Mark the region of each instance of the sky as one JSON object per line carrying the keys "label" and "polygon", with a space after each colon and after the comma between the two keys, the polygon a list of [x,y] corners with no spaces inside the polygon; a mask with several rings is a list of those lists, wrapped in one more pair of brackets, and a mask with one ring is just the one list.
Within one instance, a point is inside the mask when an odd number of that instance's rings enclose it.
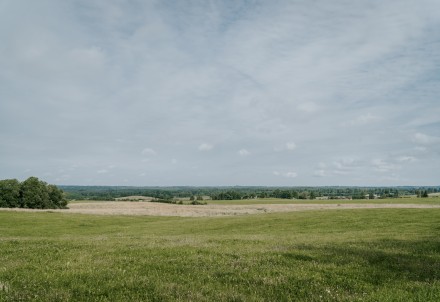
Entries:
{"label": "sky", "polygon": [[38,177],[46,182],[62,185],[206,186],[369,186],[440,185],[440,0],[314,0],[310,1],[204,0],[155,1],[117,0],[0,0],[0,179]]}

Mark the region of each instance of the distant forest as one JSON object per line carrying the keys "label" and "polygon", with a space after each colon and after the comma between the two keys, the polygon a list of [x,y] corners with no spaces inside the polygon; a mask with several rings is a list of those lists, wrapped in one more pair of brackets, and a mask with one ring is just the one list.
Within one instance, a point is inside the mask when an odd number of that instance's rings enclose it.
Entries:
{"label": "distant forest", "polygon": [[440,192],[440,186],[418,187],[404,186],[406,187],[295,187],[138,187],[116,186],[59,186],[65,193],[67,199],[88,200],[113,200],[117,198],[131,196],[146,196],[164,200],[171,200],[174,198],[209,198],[215,200],[229,200],[262,198],[307,199],[326,198],[331,199],[363,199],[386,198],[395,198],[408,196],[427,197],[431,193],[436,193]]}

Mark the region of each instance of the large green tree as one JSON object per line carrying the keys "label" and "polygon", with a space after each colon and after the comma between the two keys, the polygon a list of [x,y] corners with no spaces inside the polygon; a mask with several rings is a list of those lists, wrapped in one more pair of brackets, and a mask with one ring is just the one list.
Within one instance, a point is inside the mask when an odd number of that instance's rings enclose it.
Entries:
{"label": "large green tree", "polygon": [[44,209],[50,207],[50,201],[46,183],[41,181],[36,177],[30,177],[24,181],[21,185],[21,207],[25,208],[29,208]]}
{"label": "large green tree", "polygon": [[18,207],[20,204],[20,183],[18,180],[14,179],[8,179],[4,180],[0,180],[0,207]]}
{"label": "large green tree", "polygon": [[37,209],[58,208],[65,208],[67,205],[67,200],[65,199],[63,191],[54,185],[49,185],[45,182],[40,180],[36,177],[30,177],[21,183],[15,179],[0,180],[0,207],[10,207],[33,208]]}
{"label": "large green tree", "polygon": [[64,197],[63,191],[58,188],[57,186],[53,185],[48,185],[47,187],[49,198],[50,204],[50,208],[65,208],[67,205],[67,201]]}

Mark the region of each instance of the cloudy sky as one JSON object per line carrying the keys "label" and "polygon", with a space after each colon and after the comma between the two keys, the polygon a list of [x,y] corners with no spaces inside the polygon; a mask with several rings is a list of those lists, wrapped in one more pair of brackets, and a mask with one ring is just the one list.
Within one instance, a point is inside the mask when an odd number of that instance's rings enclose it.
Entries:
{"label": "cloudy sky", "polygon": [[259,1],[247,0],[199,1],[45,0],[0,0],[0,179],[36,176],[50,183],[86,185],[344,185],[440,185],[440,2],[436,0],[369,0]]}

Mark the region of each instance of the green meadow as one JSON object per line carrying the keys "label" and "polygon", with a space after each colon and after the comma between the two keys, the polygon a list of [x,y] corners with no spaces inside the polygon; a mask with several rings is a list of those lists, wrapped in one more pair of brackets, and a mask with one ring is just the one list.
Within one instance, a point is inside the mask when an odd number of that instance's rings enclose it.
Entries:
{"label": "green meadow", "polygon": [[364,209],[360,210],[329,210],[210,218],[108,216],[31,212],[0,212],[0,301],[440,301],[440,209]]}

